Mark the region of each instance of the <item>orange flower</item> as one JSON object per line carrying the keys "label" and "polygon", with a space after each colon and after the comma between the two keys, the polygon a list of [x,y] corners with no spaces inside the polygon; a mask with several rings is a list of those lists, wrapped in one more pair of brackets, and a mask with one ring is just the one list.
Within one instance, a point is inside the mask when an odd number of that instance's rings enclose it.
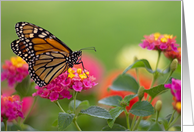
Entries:
{"label": "orange flower", "polygon": [[170,50],[172,51],[165,51],[164,54],[167,58],[172,59],[173,59],[177,58],[180,65],[181,63],[181,47],[179,47],[177,52],[175,51]]}
{"label": "orange flower", "polygon": [[[122,97],[123,98],[127,95],[135,94],[133,92],[125,91],[115,91],[111,89],[109,89],[110,84],[111,85],[118,75],[122,74],[123,71],[119,70],[114,70],[116,71],[112,71],[105,79],[103,83],[102,81],[102,85],[99,89],[98,94],[98,100],[111,96],[113,96],[117,95]],[[140,86],[144,86],[145,89],[149,89],[151,85],[152,79],[152,78],[147,76],[143,74],[139,74]],[[138,97],[135,97],[135,98],[131,100],[129,106],[125,107],[128,109],[126,110],[130,110],[133,105],[134,104],[139,100]],[[135,78],[136,78],[136,74],[134,70],[129,71],[131,72],[127,72],[131,75]],[[152,102],[153,107],[154,106],[156,102],[158,99],[159,98],[155,98]],[[147,98],[147,93],[144,93],[144,97],[143,100],[146,100]],[[151,99],[150,97],[149,100]]]}
{"label": "orange flower", "polygon": [[181,113],[181,102],[176,100],[176,97],[173,96],[173,101],[175,102],[172,102],[173,108],[179,113]]}

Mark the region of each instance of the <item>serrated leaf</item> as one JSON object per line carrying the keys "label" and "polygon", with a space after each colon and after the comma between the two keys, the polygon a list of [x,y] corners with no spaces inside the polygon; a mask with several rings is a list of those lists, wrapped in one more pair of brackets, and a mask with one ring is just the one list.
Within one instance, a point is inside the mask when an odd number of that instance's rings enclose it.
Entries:
{"label": "serrated leaf", "polygon": [[112,85],[109,87],[113,90],[118,91],[130,91],[136,93],[137,93],[139,88],[139,84],[137,82],[131,75],[127,74],[122,74],[120,75],[114,80]]}
{"label": "serrated leaf", "polygon": [[154,109],[152,105],[147,101],[139,101],[141,102],[137,102],[134,104],[129,112],[137,116],[148,116],[154,113]]}
{"label": "serrated leaf", "polygon": [[116,119],[124,110],[124,108],[120,107],[116,107],[114,108],[109,111],[111,116],[112,116],[113,119],[108,119],[107,122],[110,128],[112,128]]}
{"label": "serrated leaf", "polygon": [[123,126],[118,124],[114,124],[112,128],[111,129],[108,125],[102,128],[102,131],[126,131],[127,129]]}
{"label": "serrated leaf", "polygon": [[148,131],[165,131],[164,127],[160,124],[156,122],[155,122],[149,127]]}
{"label": "serrated leaf", "polygon": [[112,119],[111,115],[110,114],[106,109],[96,106],[93,106],[89,107],[89,108],[85,110],[81,110],[80,113],[88,115],[95,117],[107,119]]}
{"label": "serrated leaf", "polygon": [[[71,100],[69,104],[69,109],[72,110],[74,109],[74,100]],[[81,101],[80,100],[76,100],[75,106],[76,108],[80,105]]]}
{"label": "serrated leaf", "polygon": [[144,91],[149,94],[152,98],[152,99],[161,94],[167,91],[168,90],[170,90],[166,88],[165,89],[164,84],[160,84],[162,85],[159,85],[147,90],[146,88]]}
{"label": "serrated leaf", "polygon": [[133,95],[128,95],[124,97],[124,101],[128,103],[131,101],[129,100],[131,100],[136,97],[137,97],[137,94]]}
{"label": "serrated leaf", "polygon": [[151,67],[149,63],[146,59],[140,59],[142,60],[138,60],[124,70],[123,74],[126,74],[127,71],[134,68],[146,68],[147,71],[151,73],[155,73],[154,72]]}
{"label": "serrated leaf", "polygon": [[58,116],[58,129],[59,131],[63,131],[70,125],[73,120],[74,116],[74,114],[62,113],[61,111]]}
{"label": "serrated leaf", "polygon": [[122,99],[122,97],[118,96],[109,96],[111,97],[104,98],[98,101],[98,103],[111,106],[120,106],[120,102]]}

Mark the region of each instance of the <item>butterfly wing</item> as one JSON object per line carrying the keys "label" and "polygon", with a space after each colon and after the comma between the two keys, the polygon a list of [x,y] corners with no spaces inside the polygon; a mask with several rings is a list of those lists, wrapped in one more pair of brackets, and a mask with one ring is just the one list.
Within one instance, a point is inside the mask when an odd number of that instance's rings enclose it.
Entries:
{"label": "butterfly wing", "polygon": [[46,30],[33,24],[25,22],[20,22],[15,25],[15,29],[19,39],[12,42],[11,44],[11,48],[15,54],[23,58],[29,65],[29,72],[32,79],[41,87],[45,85],[46,85],[63,72],[64,72],[69,68],[68,65],[68,61],[66,61],[66,57],[70,57],[69,56],[72,52],[72,50],[55,36]]}
{"label": "butterfly wing", "polygon": [[67,54],[72,53],[72,51],[69,47],[56,37],[48,31],[42,28],[30,23],[24,22],[20,22],[15,25],[15,27],[16,33],[20,39],[22,41],[23,41],[26,47],[27,51],[30,51],[31,56],[35,57],[36,55],[51,51],[55,51],[66,52]]}
{"label": "butterfly wing", "polygon": [[19,39],[15,40],[11,43],[11,48],[15,54],[19,56],[28,63],[29,63],[29,62],[32,58],[30,54],[27,50],[25,45],[24,42],[23,42]]}
{"label": "butterfly wing", "polygon": [[59,52],[45,52],[47,53],[40,54],[35,57],[30,63],[29,61],[29,73],[31,77],[35,82],[36,83],[41,87],[48,84],[50,82],[62,73],[66,71],[69,68],[66,60],[66,56],[63,54]]}

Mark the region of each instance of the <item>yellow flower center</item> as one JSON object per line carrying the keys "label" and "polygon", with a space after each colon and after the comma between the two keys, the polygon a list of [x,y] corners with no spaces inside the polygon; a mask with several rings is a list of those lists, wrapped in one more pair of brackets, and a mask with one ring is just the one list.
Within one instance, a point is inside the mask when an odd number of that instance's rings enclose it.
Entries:
{"label": "yellow flower center", "polygon": [[73,74],[74,74],[75,71],[70,68],[68,69],[68,73]]}
{"label": "yellow flower center", "polygon": [[158,39],[161,34],[160,33],[155,33],[154,35],[156,41]]}
{"label": "yellow flower center", "polygon": [[20,57],[11,57],[11,61],[13,65],[17,67],[21,67],[25,64],[27,63]]}
{"label": "yellow flower center", "polygon": [[161,42],[165,42],[163,43],[167,42],[167,38],[161,38]]}
{"label": "yellow flower center", "polygon": [[77,71],[78,74],[81,74],[82,73],[82,69],[80,68],[78,68]]}
{"label": "yellow flower center", "polygon": [[68,76],[68,77],[72,79],[75,75],[73,73],[69,73]]}
{"label": "yellow flower center", "polygon": [[86,74],[84,73],[82,74],[79,75],[79,76],[82,80],[87,78]]}
{"label": "yellow flower center", "polygon": [[177,110],[181,110],[181,102],[177,102],[175,108],[176,106]]}

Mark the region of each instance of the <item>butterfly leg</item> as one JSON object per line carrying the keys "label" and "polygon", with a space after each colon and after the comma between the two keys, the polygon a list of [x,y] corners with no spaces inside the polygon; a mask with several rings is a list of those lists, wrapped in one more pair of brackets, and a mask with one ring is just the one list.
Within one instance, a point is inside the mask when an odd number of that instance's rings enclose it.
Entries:
{"label": "butterfly leg", "polygon": [[81,61],[81,57],[75,64],[82,64],[82,67],[84,72],[88,79],[88,75],[86,74],[83,62]]}

